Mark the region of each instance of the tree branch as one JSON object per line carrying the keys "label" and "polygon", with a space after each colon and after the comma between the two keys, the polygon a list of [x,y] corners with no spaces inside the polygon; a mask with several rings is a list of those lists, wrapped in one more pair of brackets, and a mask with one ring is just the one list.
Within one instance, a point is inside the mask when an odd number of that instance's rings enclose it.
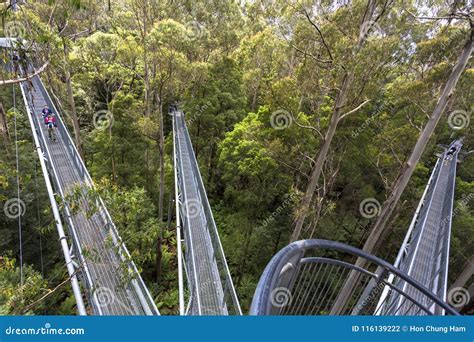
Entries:
{"label": "tree branch", "polygon": [[325,47],[329,55],[330,60],[334,60],[332,54],[328,45],[325,40],[323,35],[321,31],[315,22],[310,18],[309,14],[303,6],[302,8],[303,12],[309,23],[315,28],[319,35],[321,39],[322,43]]}
{"label": "tree branch", "polygon": [[45,64],[38,69],[32,74],[22,78],[12,79],[0,81],[0,85],[14,84],[26,81],[39,74],[44,71],[49,64],[49,62],[46,62]]}
{"label": "tree branch", "polygon": [[324,140],[324,136],[323,135],[317,128],[313,127],[314,126],[300,124],[294,116],[294,115],[290,113],[290,116],[291,114],[293,120],[298,127],[302,128],[309,129],[313,130],[318,133],[320,137]]}
{"label": "tree branch", "polygon": [[339,120],[337,121],[340,121],[345,117],[357,111],[370,101],[371,100],[366,100],[357,107],[350,111],[340,116]]}

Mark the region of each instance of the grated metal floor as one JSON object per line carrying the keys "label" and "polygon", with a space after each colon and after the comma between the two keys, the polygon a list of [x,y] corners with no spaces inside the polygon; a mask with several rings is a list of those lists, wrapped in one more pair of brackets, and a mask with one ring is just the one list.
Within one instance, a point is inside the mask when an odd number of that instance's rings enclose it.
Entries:
{"label": "grated metal floor", "polygon": [[[434,173],[434,181],[429,189],[415,226],[414,236],[409,246],[407,256],[400,266],[403,271],[442,298],[446,297],[447,270],[449,259],[449,244],[451,231],[452,207],[456,173],[457,151],[452,159],[446,159],[446,152],[442,157]],[[401,284],[408,295],[429,307],[431,302],[428,298],[408,284]],[[412,315],[417,308],[413,308],[409,303],[400,303],[398,314],[403,315]]]}
{"label": "grated metal floor", "polygon": [[[74,241],[82,248],[83,253],[91,256],[86,258],[86,263],[92,279],[93,288],[88,288],[89,294],[95,293],[98,298],[99,305],[104,315],[142,315],[146,313],[140,303],[139,298],[134,288],[130,283],[130,276],[127,269],[123,265],[115,246],[111,246],[111,233],[107,226],[106,221],[101,217],[100,213],[91,211],[91,206],[86,200],[82,199],[78,210],[71,218],[78,241]],[[33,80],[33,87],[31,91],[32,101],[28,99],[34,110],[36,129],[40,138],[50,151],[51,161],[57,171],[58,177],[57,181],[62,188],[65,194],[71,191],[74,187],[87,185],[77,168],[73,157],[68,148],[68,144],[59,133],[56,142],[49,140],[47,130],[43,122],[41,111],[46,103],[53,108],[51,103],[43,95],[41,90],[45,91],[37,76]],[[70,237],[74,236],[70,227]]]}
{"label": "grated metal floor", "polygon": [[209,225],[211,224],[205,214],[204,202],[200,194],[197,177],[200,177],[195,172],[192,163],[196,161],[192,155],[194,152],[187,142],[187,131],[185,127],[184,117],[177,112],[177,150],[181,167],[181,175],[183,180],[182,199],[183,205],[186,215],[188,224],[185,225],[185,235],[186,245],[188,249],[192,248],[187,259],[188,266],[187,267],[189,275],[197,285],[196,296],[199,298],[194,298],[190,310],[191,315],[227,315],[227,310],[224,301],[223,287],[219,273],[219,269],[214,256],[215,251],[212,243],[209,231]]}

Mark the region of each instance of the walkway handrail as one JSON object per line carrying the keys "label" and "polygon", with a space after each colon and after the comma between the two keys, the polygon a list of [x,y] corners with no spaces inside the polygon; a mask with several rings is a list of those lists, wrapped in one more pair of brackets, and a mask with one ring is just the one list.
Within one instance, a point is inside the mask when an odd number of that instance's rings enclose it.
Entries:
{"label": "walkway handrail", "polygon": [[[258,283],[252,303],[250,311],[250,315],[266,315],[270,314],[272,305],[272,291],[278,286],[280,278],[285,268],[297,269],[304,256],[305,252],[312,250],[330,250],[348,253],[354,256],[363,258],[369,261],[385,270],[384,275],[388,272],[392,273],[401,278],[442,308],[448,313],[454,315],[459,315],[459,313],[430,291],[417,281],[412,278],[386,261],[357,248],[335,241],[314,239],[310,240],[303,240],[294,242],[279,251],[271,260],[265,269]],[[293,280],[286,280],[288,284]]]}
{"label": "walkway handrail", "polygon": [[[136,293],[141,304],[146,314],[153,315],[159,315],[159,312],[154,302],[129,253],[119,234],[103,201],[99,196],[97,206],[100,216],[104,222],[104,228],[108,227],[118,254],[121,260],[126,263],[134,275],[131,280],[132,286],[136,289]],[[40,77],[36,76],[32,79],[37,79],[40,90],[48,104],[56,115],[58,122],[58,129],[59,133],[65,142],[67,142],[68,151],[72,157],[78,171],[86,184],[90,188],[94,187],[92,179],[77,149],[61,116],[54,103],[50,97]],[[84,263],[85,259],[79,246],[76,243],[75,245]],[[93,291],[94,285],[89,274],[87,276],[89,284]],[[100,313],[100,306],[95,298],[95,309]],[[66,204],[67,215],[71,224],[69,210]],[[61,188],[61,194],[64,200],[64,193]]]}
{"label": "walkway handrail", "polygon": [[[428,191],[432,188],[433,179],[439,170],[440,160],[438,159],[432,172],[429,179],[421,198],[407,232],[396,258],[393,266],[398,268],[402,261],[408,254],[408,248],[409,244],[413,241],[413,230],[418,219]],[[388,284],[384,289],[382,294],[377,305],[376,312],[382,312],[379,310],[385,301],[390,291],[390,287]],[[388,279],[388,283],[392,283],[395,277],[392,273]]]}
{"label": "walkway handrail", "polygon": [[45,164],[44,151],[35,128],[34,117],[34,113],[31,109],[28,103],[23,83],[20,83],[20,88],[23,98],[26,111],[32,131],[35,146],[45,181],[48,195],[51,205],[56,226],[58,231],[59,239],[63,252],[69,276],[70,276],[73,293],[76,300],[78,313],[80,315],[87,315],[86,311],[73,261],[70,251],[66,235],[63,226],[59,211],[59,207],[54,194],[47,165]]}
{"label": "walkway handrail", "polygon": [[208,199],[206,191],[204,186],[196,157],[194,153],[190,137],[189,132],[185,123],[183,114],[183,124],[186,141],[189,151],[192,151],[191,155],[192,165],[194,171],[197,175],[197,180],[199,189],[201,193],[201,199],[204,201],[203,206],[205,210],[205,214],[208,218],[212,230],[211,234],[211,238],[216,246],[217,248],[216,253],[218,253],[221,260],[225,269],[225,277],[226,285],[229,287],[233,304],[236,308],[239,315],[242,315],[242,311],[240,305],[234,285],[231,278],[230,272],[225,255],[224,256],[223,248],[218,232],[212,212]]}
{"label": "walkway handrail", "polygon": [[[201,295],[206,298],[206,293],[199,294],[208,280],[203,280],[201,273],[197,272],[197,268],[203,260],[195,260],[195,256],[204,253],[210,264],[204,267],[203,275],[210,270],[214,278],[209,284],[214,287],[217,296],[213,298],[213,309],[220,314],[234,314],[241,315],[242,313],[238,299],[228,266],[204,185],[185,120],[184,113],[172,109],[174,142],[176,150],[175,167],[177,171],[176,184],[179,188],[180,201],[176,204],[180,206],[181,224],[185,232],[187,267],[188,285],[190,292],[190,302],[195,301],[190,307],[193,313],[209,313],[210,305],[201,303]],[[190,225],[192,220],[187,213],[189,204],[188,200],[200,201],[197,204],[202,211],[198,226],[197,235],[194,235],[194,231]],[[206,241],[205,250],[195,250],[194,248],[205,248],[194,246],[193,237],[198,241]],[[188,198],[188,192],[192,193],[196,198]],[[186,188],[191,185],[191,189]]]}

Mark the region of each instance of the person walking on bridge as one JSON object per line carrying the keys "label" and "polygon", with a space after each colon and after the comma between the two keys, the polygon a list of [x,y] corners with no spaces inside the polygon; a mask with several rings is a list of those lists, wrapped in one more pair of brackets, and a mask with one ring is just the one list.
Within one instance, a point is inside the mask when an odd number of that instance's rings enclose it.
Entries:
{"label": "person walking on bridge", "polygon": [[43,108],[41,114],[42,112],[42,116],[45,123],[46,125],[46,121],[47,117],[49,114],[53,114],[51,110],[48,106],[48,105],[45,104]]}
{"label": "person walking on bridge", "polygon": [[56,119],[53,113],[49,113],[46,118],[45,120],[45,124],[46,124],[48,130],[48,134],[49,140],[53,140],[55,142],[57,141],[56,136],[55,130],[57,127]]}

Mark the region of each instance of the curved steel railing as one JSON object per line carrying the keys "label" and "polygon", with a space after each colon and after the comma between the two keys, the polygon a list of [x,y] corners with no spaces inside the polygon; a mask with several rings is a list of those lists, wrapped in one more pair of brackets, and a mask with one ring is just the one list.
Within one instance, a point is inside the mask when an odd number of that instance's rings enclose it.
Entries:
{"label": "curved steel railing", "polygon": [[[458,315],[456,311],[424,286],[384,260],[356,248],[338,242],[326,240],[301,240],[293,243],[280,250],[272,259],[265,269],[257,286],[250,310],[250,315],[323,315],[329,313],[346,278],[351,271],[355,271],[360,274],[358,287],[349,301],[349,306],[341,313],[347,315],[376,315],[377,304],[385,286],[389,286],[394,293],[403,298],[403,304],[409,306],[411,315],[433,315],[432,307],[438,307],[447,314]],[[387,281],[392,277],[403,280],[418,292],[416,297],[406,293],[400,288]],[[354,265],[356,257],[364,258],[367,262],[368,266],[364,268]],[[418,300],[422,296],[424,300]],[[392,315],[398,314],[392,311]]]}

